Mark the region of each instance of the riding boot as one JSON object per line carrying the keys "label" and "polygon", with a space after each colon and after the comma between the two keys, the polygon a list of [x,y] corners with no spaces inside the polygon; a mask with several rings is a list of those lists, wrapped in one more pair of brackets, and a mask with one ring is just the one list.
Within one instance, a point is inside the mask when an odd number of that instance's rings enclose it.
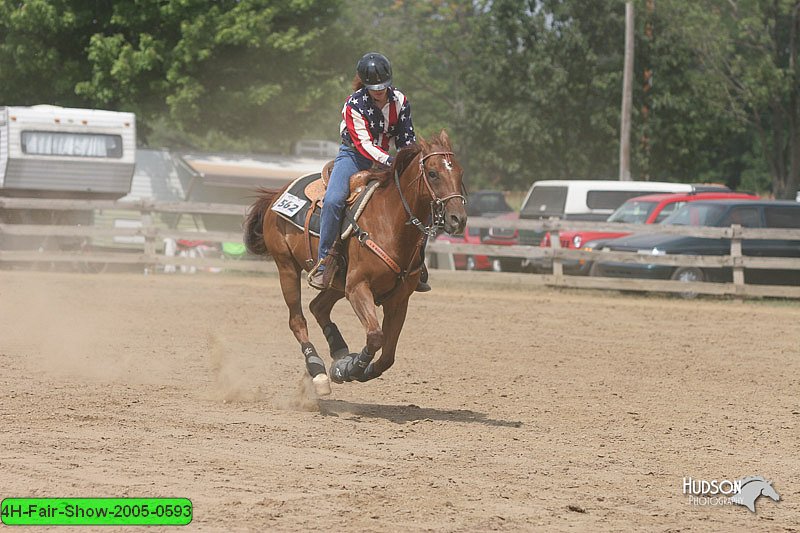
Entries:
{"label": "riding boot", "polygon": [[428,292],[432,290],[432,287],[427,283],[428,279],[428,273],[426,265],[423,262],[422,270],[418,284],[415,290],[417,292]]}
{"label": "riding boot", "polygon": [[317,265],[311,270],[308,276],[308,282],[311,287],[320,290],[325,290],[331,287],[341,264],[340,253],[340,247],[341,241],[337,240],[331,248],[328,254],[318,261]]}
{"label": "riding boot", "polygon": [[319,260],[309,273],[307,277],[308,284],[313,288],[319,290],[323,290],[326,288],[324,284],[324,279],[325,261],[326,257]]}

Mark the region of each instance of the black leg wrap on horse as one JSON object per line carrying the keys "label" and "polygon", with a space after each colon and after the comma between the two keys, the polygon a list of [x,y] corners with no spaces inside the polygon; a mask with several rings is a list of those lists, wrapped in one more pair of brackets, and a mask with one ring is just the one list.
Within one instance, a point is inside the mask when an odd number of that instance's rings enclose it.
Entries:
{"label": "black leg wrap on horse", "polygon": [[354,378],[360,382],[365,382],[379,377],[382,373],[378,373],[373,363],[370,363],[364,371],[360,377]]}
{"label": "black leg wrap on horse", "polygon": [[302,343],[301,346],[302,353],[304,354],[308,373],[313,378],[320,374],[326,374],[326,369],[323,361],[319,356],[312,343]]}
{"label": "black leg wrap on horse", "polygon": [[323,328],[323,332],[328,343],[331,355],[335,359],[345,356],[349,354],[349,348],[346,343],[336,325],[332,322]]}
{"label": "black leg wrap on horse", "polygon": [[352,355],[336,360],[332,366],[331,379],[336,383],[355,380],[362,381],[366,381],[363,377],[375,354],[369,354],[365,347],[362,352],[356,355]]}

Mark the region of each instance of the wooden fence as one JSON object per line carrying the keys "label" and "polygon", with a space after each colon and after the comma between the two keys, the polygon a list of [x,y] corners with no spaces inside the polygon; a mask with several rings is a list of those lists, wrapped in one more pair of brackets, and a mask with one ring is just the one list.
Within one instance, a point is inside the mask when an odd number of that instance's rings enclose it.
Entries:
{"label": "wooden fence", "polygon": [[[778,229],[746,228],[736,225],[726,228],[649,225],[589,222],[555,220],[506,220],[483,218],[469,218],[470,228],[499,228],[551,232],[551,247],[486,245],[435,242],[428,245],[429,253],[479,255],[547,260],[552,262],[552,274],[538,276],[542,284],[554,286],[588,288],[743,296],[800,298],[800,287],[794,286],[745,284],[744,272],[745,268],[800,270],[800,258],[743,256],[742,251],[742,239],[787,239],[800,241],[800,229]],[[680,235],[731,240],[730,253],[722,256],[678,255],[647,255],[625,252],[571,249],[562,248],[558,233],[562,231],[628,232],[641,234],[650,233]],[[591,261],[611,261],[625,263],[650,264],[706,268],[732,268],[733,283],[691,282],[663,280],[612,278],[564,275],[561,261],[581,259]]]}
{"label": "wooden fence", "polygon": [[96,200],[37,199],[18,198],[0,198],[0,209],[29,209],[61,211],[88,211],[108,209],[141,213],[142,227],[130,228],[0,223],[0,234],[35,237],[84,237],[88,239],[95,237],[140,237],[144,239],[140,253],[131,253],[136,245],[131,243],[128,250],[110,251],[95,251],[90,248],[83,251],[37,250],[0,250],[0,262],[37,262],[91,264],[130,264],[141,265],[146,272],[155,271],[154,267],[171,265],[259,272],[276,272],[275,265],[270,261],[247,259],[167,256],[157,252],[160,243],[165,239],[176,239],[195,240],[215,243],[232,242],[242,242],[242,232],[192,231],[165,228],[153,223],[153,213],[234,215],[243,217],[247,207],[239,205],[187,202],[160,202],[147,200],[132,202]]}
{"label": "wooden fence", "polygon": [[[725,228],[643,225],[552,220],[504,220],[481,218],[470,218],[470,228],[497,228],[557,232],[574,230],[673,234],[732,240],[730,254],[719,256],[654,255],[562,249],[558,237],[551,238],[552,247],[480,245],[432,242],[427,245],[429,254],[458,254],[552,260],[552,275],[526,274],[526,283],[540,283],[549,286],[744,296],[800,298],[800,286],[745,285],[744,268],[800,270],[800,258],[755,257],[742,255],[742,239],[790,239],[800,241],[800,230],[743,228],[738,226]],[[110,264],[136,264],[148,269],[169,265],[261,272],[276,272],[272,261],[245,259],[172,257],[156,252],[162,239],[186,239],[218,243],[242,241],[242,232],[214,232],[188,231],[159,227],[153,223],[153,213],[206,214],[244,216],[246,207],[240,205],[182,202],[78,200],[11,198],[0,198],[0,210],[21,209],[81,211],[107,209],[134,211],[141,214],[142,228],[118,228],[0,223],[0,235],[40,237],[142,237],[144,241],[140,251],[46,251],[0,250],[0,262],[32,262]],[[730,267],[733,272],[733,283],[685,282],[680,281],[610,278],[564,275],[561,262],[565,260],[598,260],[599,256],[605,261],[713,268]]]}

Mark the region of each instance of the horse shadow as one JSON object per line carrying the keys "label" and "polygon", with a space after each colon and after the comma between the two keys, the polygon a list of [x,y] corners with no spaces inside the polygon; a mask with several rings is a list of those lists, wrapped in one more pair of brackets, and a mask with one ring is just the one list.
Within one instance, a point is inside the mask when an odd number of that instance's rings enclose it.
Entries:
{"label": "horse shadow", "polygon": [[520,421],[510,421],[490,418],[486,414],[466,409],[456,409],[452,410],[421,407],[414,404],[400,405],[356,403],[342,400],[318,400],[320,413],[324,416],[344,416],[348,415],[366,418],[383,419],[398,424],[404,424],[419,421],[440,421],[481,424],[489,426],[500,427],[520,428],[524,424]]}

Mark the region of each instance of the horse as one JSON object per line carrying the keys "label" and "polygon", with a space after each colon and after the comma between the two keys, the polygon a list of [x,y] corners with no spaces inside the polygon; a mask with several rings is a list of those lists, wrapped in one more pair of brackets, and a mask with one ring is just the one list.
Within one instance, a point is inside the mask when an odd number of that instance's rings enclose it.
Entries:
{"label": "horse", "polygon": [[[255,255],[271,255],[278,270],[282,294],[289,311],[289,327],[300,346],[309,375],[318,396],[331,394],[330,380],[338,384],[352,381],[365,382],[379,377],[393,365],[399,337],[406,318],[409,300],[417,285],[424,265],[420,253],[426,239],[443,231],[454,236],[463,233],[467,218],[465,207],[467,199],[463,181],[463,169],[456,160],[448,134],[444,130],[427,141],[418,137],[417,143],[399,150],[390,168],[384,172],[368,170],[357,173],[351,180],[361,177],[376,178],[383,182],[375,191],[357,221],[350,219],[354,229],[353,235],[342,243],[345,264],[330,287],[320,292],[311,302],[309,309],[324,333],[333,361],[329,379],[324,362],[309,339],[308,328],[301,301],[302,270],[308,270],[316,261],[317,237],[309,241],[304,232],[270,209],[288,187],[274,193],[262,190],[248,210],[243,227],[247,249]],[[334,305],[345,296],[365,329],[366,341],[361,353],[352,353],[330,315]],[[377,306],[383,306],[383,322],[379,323]],[[381,357],[372,361],[379,349]]]}

